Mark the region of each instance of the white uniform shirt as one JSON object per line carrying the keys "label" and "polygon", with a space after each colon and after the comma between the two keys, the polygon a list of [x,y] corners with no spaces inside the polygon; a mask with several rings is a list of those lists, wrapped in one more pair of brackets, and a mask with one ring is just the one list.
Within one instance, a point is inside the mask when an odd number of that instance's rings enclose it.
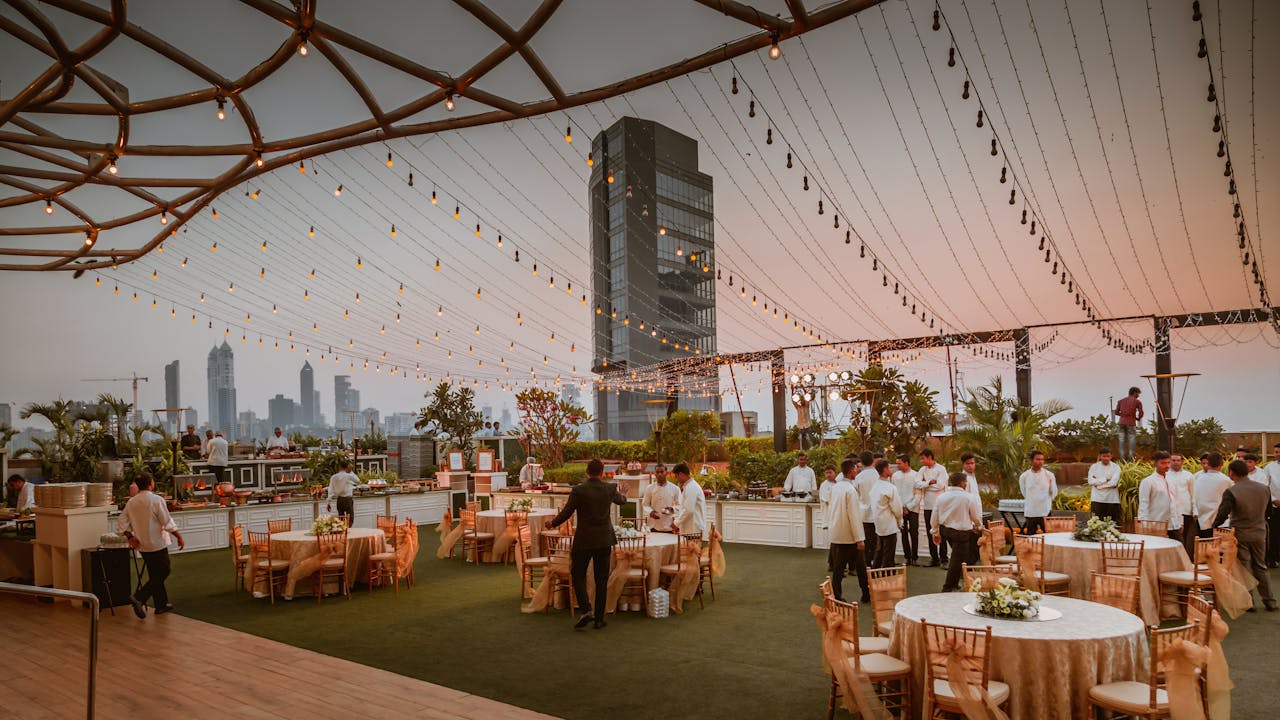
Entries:
{"label": "white uniform shirt", "polygon": [[838,482],[824,479],[819,487],[818,492],[820,503],[820,520],[822,529],[828,529],[827,521],[830,501],[832,493]]}
{"label": "white uniform shirt", "polygon": [[1264,469],[1268,476],[1271,495],[1271,500],[1274,502],[1280,501],[1280,460],[1272,460]]}
{"label": "white uniform shirt", "polygon": [[1119,465],[1113,462],[1108,463],[1096,462],[1090,466],[1087,483],[1091,486],[1091,502],[1119,504],[1120,500],[1118,486],[1121,476],[1121,469]]}
{"label": "white uniform shirt", "polygon": [[790,469],[784,485],[784,491],[800,493],[812,493],[818,486],[813,468],[808,466],[803,467],[795,466]]}
{"label": "white uniform shirt", "polygon": [[1175,495],[1176,509],[1182,515],[1196,515],[1194,500],[1195,491],[1194,486],[1194,475],[1189,471],[1184,469],[1180,471],[1170,470],[1166,476],[1172,486]]}
{"label": "white uniform shirt", "polygon": [[1257,467],[1247,475],[1248,479],[1263,485],[1268,486],[1270,485],[1268,472],[1262,467]]}
{"label": "white uniform shirt", "polygon": [[859,497],[861,508],[861,513],[864,524],[873,522],[871,498],[871,491],[880,478],[874,467],[862,469],[854,478],[853,484]]}
{"label": "white uniform shirt", "polygon": [[29,508],[35,507],[34,492],[34,485],[29,481],[25,481],[21,489],[16,492],[18,493],[16,508],[19,511]]}
{"label": "white uniform shirt", "polygon": [[283,435],[277,436],[273,434],[269,438],[266,445],[267,450],[278,448],[284,450],[288,450],[289,446],[289,440]]}
{"label": "white uniform shirt", "polygon": [[936,463],[932,467],[922,466],[918,472],[921,480],[925,485],[922,503],[922,510],[933,510],[937,501],[947,487],[948,473],[945,467]]}
{"label": "white uniform shirt", "polygon": [[680,534],[706,533],[705,496],[701,487],[696,481],[691,478],[681,490],[682,494],[678,513],[673,523],[678,526]]}
{"label": "white uniform shirt", "polygon": [[829,543],[834,544],[853,544],[865,541],[860,500],[852,481],[842,476],[831,493],[827,522],[829,530]]}
{"label": "white uniform shirt", "polygon": [[1207,529],[1211,527],[1217,513],[1224,491],[1234,483],[1225,475],[1212,469],[1199,474],[1195,481],[1195,492],[1194,499],[1200,528]]}
{"label": "white uniform shirt", "polygon": [[936,503],[931,519],[931,533],[939,533],[940,527],[946,527],[954,530],[969,531],[982,527],[981,506],[966,490],[957,486],[948,486]]}
{"label": "white uniform shirt", "polygon": [[1051,512],[1053,498],[1057,495],[1058,491],[1054,474],[1043,468],[1038,472],[1028,469],[1021,474],[1018,481],[1025,501],[1024,510],[1024,516],[1028,518],[1040,518],[1048,516]]}
{"label": "white uniform shirt", "polygon": [[1175,503],[1174,490],[1171,482],[1165,477],[1154,472],[1142,480],[1139,487],[1139,504],[1137,520],[1168,521],[1168,529],[1173,530],[1182,528],[1182,517],[1175,511]]}
{"label": "white uniform shirt", "polygon": [[979,507],[981,507],[981,493],[978,481],[975,474],[965,473],[967,481],[966,486],[966,491],[976,499],[979,501]]}
{"label": "white uniform shirt", "polygon": [[898,491],[900,501],[905,511],[916,512],[920,510],[921,498],[917,491],[923,491],[926,485],[916,470],[904,471],[895,471],[892,477],[892,481]]}
{"label": "white uniform shirt", "polygon": [[209,441],[207,461],[209,465],[225,467],[228,463],[228,444],[225,438],[216,436]]}
{"label": "white uniform shirt", "polygon": [[519,482],[522,487],[541,484],[544,476],[543,468],[540,464],[534,463],[526,463],[521,469],[519,476]]}
{"label": "white uniform shirt", "polygon": [[149,490],[138,493],[128,501],[117,521],[117,530],[121,535],[130,532],[138,540],[140,552],[152,552],[166,549],[169,543],[169,533],[176,531],[177,527],[170,515],[165,500]]}
{"label": "white uniform shirt", "polygon": [[358,478],[354,473],[341,471],[331,476],[328,492],[328,498],[331,500],[335,498],[346,497],[352,497],[354,489],[359,483]]}
{"label": "white uniform shirt", "polygon": [[[661,484],[655,482],[647,485],[642,498],[642,506],[647,525],[657,530],[666,531],[670,530],[673,518],[680,505],[681,494],[679,489],[674,483],[668,482]],[[660,516],[655,520],[649,515],[653,512],[657,512]]]}
{"label": "white uniform shirt", "polygon": [[900,527],[903,507],[896,486],[886,478],[880,478],[871,489],[870,494],[873,513],[872,518],[877,536],[891,536],[896,535]]}

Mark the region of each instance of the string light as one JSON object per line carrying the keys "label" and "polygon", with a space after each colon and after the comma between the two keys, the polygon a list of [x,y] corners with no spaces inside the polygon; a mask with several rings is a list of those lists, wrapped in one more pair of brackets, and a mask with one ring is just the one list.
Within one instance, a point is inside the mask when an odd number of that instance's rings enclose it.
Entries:
{"label": "string light", "polygon": [[455,104],[452,93],[446,93],[445,98],[445,105],[447,110],[452,112],[455,108]]}
{"label": "string light", "polygon": [[341,183],[334,189],[333,194],[336,198],[337,197],[341,196],[344,187]]}
{"label": "string light", "polygon": [[225,101],[221,96],[216,99],[217,108],[216,113],[216,118],[220,121],[225,120]]}
{"label": "string light", "polygon": [[781,57],[781,49],[778,42],[778,35],[774,34],[771,39],[771,45],[768,52],[769,58],[775,60]]}
{"label": "string light", "polygon": [[46,200],[45,213],[51,215],[54,211],[53,206],[51,200],[47,199]]}

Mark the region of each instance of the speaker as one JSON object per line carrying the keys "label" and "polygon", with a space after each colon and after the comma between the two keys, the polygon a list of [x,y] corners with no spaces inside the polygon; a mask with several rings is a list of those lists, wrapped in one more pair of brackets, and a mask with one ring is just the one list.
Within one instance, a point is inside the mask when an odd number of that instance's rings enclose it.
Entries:
{"label": "speaker", "polygon": [[99,598],[100,606],[104,608],[129,605],[129,596],[133,593],[131,549],[125,548],[99,548],[84,550],[82,565],[85,576],[83,586]]}

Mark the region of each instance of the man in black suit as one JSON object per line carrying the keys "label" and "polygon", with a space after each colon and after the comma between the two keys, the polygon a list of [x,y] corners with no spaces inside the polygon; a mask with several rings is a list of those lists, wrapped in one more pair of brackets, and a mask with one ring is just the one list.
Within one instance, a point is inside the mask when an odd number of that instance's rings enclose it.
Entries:
{"label": "man in black suit", "polygon": [[[603,482],[603,463],[596,458],[587,463],[588,480],[573,487],[564,507],[554,518],[546,522],[545,527],[551,529],[563,524],[576,512],[578,517],[571,553],[571,576],[578,605],[584,611],[574,626],[577,630],[594,621],[594,628],[599,629],[606,625],[604,618],[611,552],[616,540],[611,517],[611,504],[622,505],[627,501],[614,484]],[[589,601],[586,589],[586,575],[588,563],[594,567],[595,593],[594,604]],[[623,492],[627,489],[624,483]]]}

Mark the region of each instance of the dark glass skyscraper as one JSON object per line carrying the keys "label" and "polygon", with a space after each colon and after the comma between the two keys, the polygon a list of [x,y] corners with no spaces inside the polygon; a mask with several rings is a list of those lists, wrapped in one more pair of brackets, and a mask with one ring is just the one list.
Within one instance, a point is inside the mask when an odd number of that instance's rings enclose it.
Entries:
{"label": "dark glass skyscraper", "polygon": [[315,402],[314,377],[314,370],[307,360],[300,371],[300,395],[301,417],[295,418],[295,422],[300,425],[311,426],[318,424],[318,409]]}
{"label": "dark glass skyscraper", "polygon": [[[165,408],[181,408],[180,391],[180,363],[178,359],[164,366],[165,390]],[[177,411],[166,413],[165,424],[170,433],[182,429],[177,427],[179,420]]]}
{"label": "dark glass skyscraper", "polygon": [[[711,177],[698,171],[698,142],[653,121],[625,117],[594,138],[592,151],[595,162],[589,182],[593,296],[600,313],[594,315],[593,350],[596,371],[605,376],[684,356],[715,354],[716,346],[713,187]],[[656,387],[654,393],[598,391],[596,407],[598,438],[618,441],[647,438],[655,413],[646,401],[667,398],[666,390]],[[681,409],[719,410],[719,397],[712,392],[710,397],[677,396]]]}
{"label": "dark glass skyscraper", "polygon": [[236,439],[238,420],[236,405],[236,392],[234,378],[234,362],[233,351],[225,339],[222,344],[211,349],[208,355],[207,375],[210,419],[209,424],[210,428],[224,433],[224,437],[229,441]]}

